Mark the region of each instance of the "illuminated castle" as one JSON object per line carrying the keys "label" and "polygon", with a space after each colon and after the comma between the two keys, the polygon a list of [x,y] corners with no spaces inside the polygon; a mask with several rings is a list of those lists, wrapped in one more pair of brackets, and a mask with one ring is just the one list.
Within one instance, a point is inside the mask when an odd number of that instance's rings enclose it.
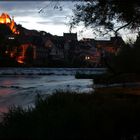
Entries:
{"label": "illuminated castle", "polygon": [[11,30],[14,34],[19,34],[19,31],[17,31],[15,23],[13,18],[11,19],[9,15],[6,13],[2,13],[0,16],[0,24],[4,24],[8,25]]}

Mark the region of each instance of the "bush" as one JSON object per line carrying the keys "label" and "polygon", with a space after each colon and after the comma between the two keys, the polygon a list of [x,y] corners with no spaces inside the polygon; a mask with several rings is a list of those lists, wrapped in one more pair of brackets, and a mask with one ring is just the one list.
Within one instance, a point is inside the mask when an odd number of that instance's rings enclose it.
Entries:
{"label": "bush", "polygon": [[118,56],[113,56],[110,60],[110,62],[109,62],[113,69],[118,73],[139,73],[140,69],[140,61],[139,57],[140,51],[140,39],[138,40],[137,38],[137,40],[133,45],[133,46],[132,48],[129,44],[122,47],[120,51],[117,55]]}
{"label": "bush", "polygon": [[43,140],[43,139],[50,140],[79,140],[77,139],[86,140],[92,140],[92,139],[96,140],[109,139],[118,140],[124,138],[122,137],[129,138],[136,134],[140,134],[140,119],[139,121],[140,113],[140,96],[121,96],[113,94],[80,94],[67,92],[67,93],[62,92],[58,92],[50,96],[43,100],[42,97],[38,96],[34,108],[24,109],[20,107],[15,107],[10,109],[8,113],[4,114],[3,121],[0,126],[0,139],[20,139],[32,140],[36,139]]}

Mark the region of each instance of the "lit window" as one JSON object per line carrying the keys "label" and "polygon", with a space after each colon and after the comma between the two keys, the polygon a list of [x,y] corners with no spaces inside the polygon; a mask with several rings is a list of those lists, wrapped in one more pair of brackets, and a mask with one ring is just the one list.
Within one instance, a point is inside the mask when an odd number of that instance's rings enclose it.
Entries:
{"label": "lit window", "polygon": [[91,57],[87,56],[86,55],[85,60],[90,60],[90,58]]}
{"label": "lit window", "polygon": [[16,38],[12,37],[8,37],[9,40],[14,40]]}
{"label": "lit window", "polygon": [[5,51],[5,54],[8,54],[8,51]]}

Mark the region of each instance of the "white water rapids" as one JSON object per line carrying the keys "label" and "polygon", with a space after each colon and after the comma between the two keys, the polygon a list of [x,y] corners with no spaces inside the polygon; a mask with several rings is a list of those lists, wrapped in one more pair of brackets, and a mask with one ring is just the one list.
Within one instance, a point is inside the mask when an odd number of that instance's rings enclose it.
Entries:
{"label": "white water rapids", "polygon": [[89,93],[89,92],[93,90],[93,80],[91,79],[75,79],[74,75],[77,71],[85,73],[96,73],[98,74],[104,72],[104,69],[89,69],[64,68],[15,68],[1,68],[0,71],[0,112],[5,112],[9,106],[15,105],[19,105],[25,107],[30,106],[28,105],[33,105],[35,98],[36,95],[39,94],[46,96],[49,94],[51,94],[57,90],[71,91],[75,91],[80,93],[85,92]]}

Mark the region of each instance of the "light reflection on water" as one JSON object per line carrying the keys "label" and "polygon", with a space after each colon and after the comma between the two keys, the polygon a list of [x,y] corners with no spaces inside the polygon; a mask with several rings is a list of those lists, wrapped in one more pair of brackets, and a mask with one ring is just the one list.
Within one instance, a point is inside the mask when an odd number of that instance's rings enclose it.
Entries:
{"label": "light reflection on water", "polygon": [[3,97],[4,97],[10,94],[14,94],[16,90],[5,88],[1,88],[0,91],[0,98]]}
{"label": "light reflection on water", "polygon": [[33,104],[34,102],[35,97],[38,93],[45,96],[46,95],[50,94],[60,89],[65,90],[71,90],[79,92],[88,92],[92,90],[92,80],[88,79],[79,80],[74,78],[74,75],[40,75],[42,76],[36,75],[31,76],[23,75],[16,75],[14,76],[0,76],[0,111],[3,112],[7,111],[7,108],[12,105],[20,105],[24,107],[26,107]]}
{"label": "light reflection on water", "polygon": [[25,107],[32,105],[33,105],[35,97],[38,94],[42,94],[40,95],[46,96],[49,94],[51,94],[57,90],[65,90],[74,91],[81,92],[79,93],[85,92],[90,93],[88,92],[93,91],[93,84],[91,79],[75,79],[74,75],[75,75],[76,72],[100,74],[105,72],[106,70],[107,69],[97,68],[1,68],[0,71],[0,112],[6,112],[8,107],[14,105],[19,105]]}

